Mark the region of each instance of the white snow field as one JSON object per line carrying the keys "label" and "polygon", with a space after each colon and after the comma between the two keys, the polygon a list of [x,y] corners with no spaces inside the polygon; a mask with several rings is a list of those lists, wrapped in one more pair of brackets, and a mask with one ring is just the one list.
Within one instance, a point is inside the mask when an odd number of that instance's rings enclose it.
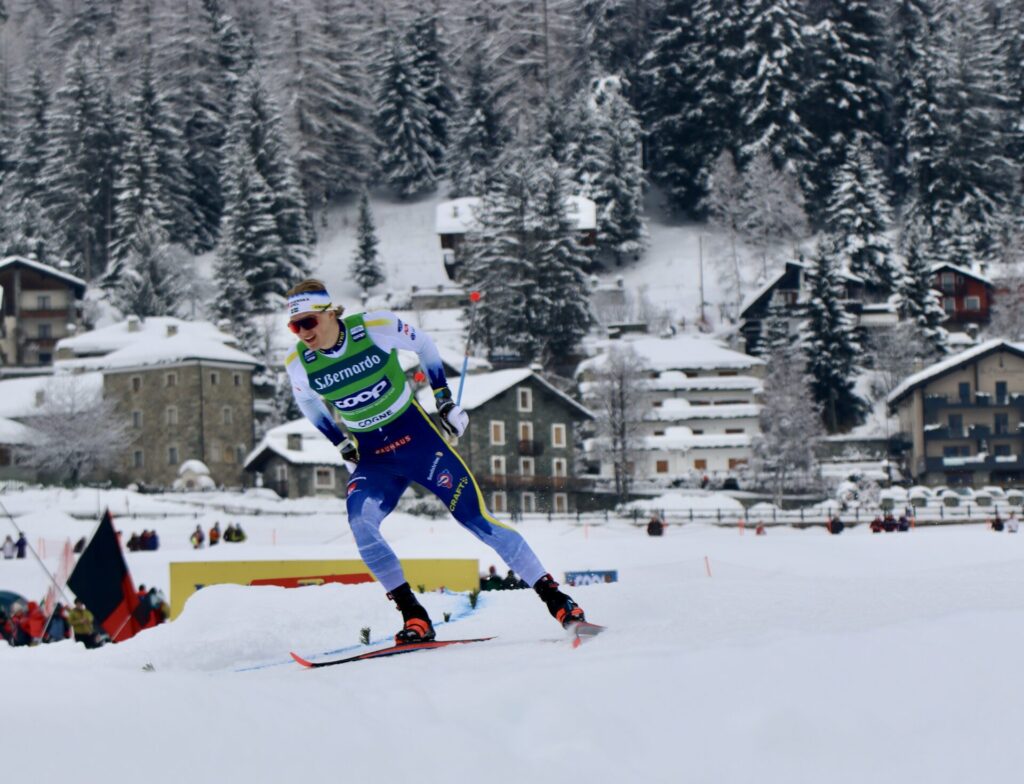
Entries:
{"label": "white snow field", "polygon": [[[618,569],[619,582],[571,589],[593,620],[610,626],[606,634],[574,650],[532,591],[486,592],[473,612],[465,595],[426,594],[423,601],[438,622],[447,610],[454,620],[437,626],[440,638],[498,635],[494,641],[308,671],[289,661],[289,648],[307,655],[356,652],[361,626],[381,641],[398,629],[398,617],[377,584],[296,588],[211,586],[193,595],[180,618],[119,645],[88,652],[72,642],[0,651],[5,781],[210,782],[424,781],[431,782],[873,782],[1017,782],[1024,767],[1024,682],[1019,661],[1024,643],[1024,538],[969,525],[919,529],[905,534],[870,534],[864,525],[832,537],[820,529],[770,528],[766,536],[698,525],[672,526],[660,540],[622,521],[580,526],[573,521],[536,518],[519,526],[556,578],[571,569]],[[36,544],[43,538],[51,567],[55,540],[90,530],[95,523],[68,517],[109,503],[114,510],[194,512],[201,523],[242,521],[250,542],[192,552],[184,541],[196,518],[116,519],[124,533],[154,526],[165,540],[160,552],[128,554],[134,579],[167,589],[167,563],[179,559],[352,557],[356,552],[339,501],[277,502],[251,495],[140,496],[123,493],[33,491],[0,496]],[[401,557],[477,557],[482,571],[497,560],[454,522],[396,514],[384,524]],[[28,561],[0,561],[0,587],[38,597],[46,584],[37,566]],[[262,514],[223,514],[225,505]]]}

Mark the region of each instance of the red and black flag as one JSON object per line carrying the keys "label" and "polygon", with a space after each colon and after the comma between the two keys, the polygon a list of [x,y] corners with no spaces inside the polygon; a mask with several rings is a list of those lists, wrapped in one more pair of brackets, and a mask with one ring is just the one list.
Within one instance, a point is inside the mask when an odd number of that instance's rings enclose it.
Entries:
{"label": "red and black flag", "polygon": [[109,510],[104,513],[98,528],[80,557],[68,581],[68,586],[92,613],[96,621],[110,636],[113,641],[118,642],[131,638],[143,628],[150,625],[150,608],[140,603],[120,547]]}

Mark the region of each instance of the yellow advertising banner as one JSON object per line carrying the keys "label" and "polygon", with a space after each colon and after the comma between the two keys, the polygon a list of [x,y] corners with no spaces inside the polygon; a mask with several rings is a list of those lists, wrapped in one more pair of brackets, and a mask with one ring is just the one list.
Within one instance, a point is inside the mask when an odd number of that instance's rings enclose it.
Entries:
{"label": "yellow advertising banner", "polygon": [[[262,585],[277,585],[288,587],[334,583],[351,584],[374,581],[363,561],[357,559],[335,560],[176,562],[170,564],[171,618],[177,618],[191,594],[205,586],[215,584]],[[401,561],[407,581],[417,591],[421,585],[428,592],[443,587],[455,591],[467,591],[479,587],[478,561],[474,559],[405,559]]]}

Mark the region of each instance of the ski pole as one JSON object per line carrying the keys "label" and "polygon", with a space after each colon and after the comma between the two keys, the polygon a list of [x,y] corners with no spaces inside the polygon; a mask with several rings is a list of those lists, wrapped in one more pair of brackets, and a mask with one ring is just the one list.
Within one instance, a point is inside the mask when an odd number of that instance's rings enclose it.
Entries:
{"label": "ski pole", "polygon": [[[26,547],[33,556],[51,583],[65,600],[68,604],[68,597],[63,588],[57,581],[47,568],[44,563],[30,543],[26,539]],[[17,524],[13,517],[0,501],[0,508],[8,519],[19,536],[23,536],[23,532],[19,529]]]}
{"label": "ski pole", "polygon": [[481,298],[480,291],[473,291],[470,293],[471,311],[470,323],[467,333],[466,345],[460,378],[456,401],[456,405],[461,406],[461,403],[470,354],[472,334],[476,316],[477,308],[477,304]]}

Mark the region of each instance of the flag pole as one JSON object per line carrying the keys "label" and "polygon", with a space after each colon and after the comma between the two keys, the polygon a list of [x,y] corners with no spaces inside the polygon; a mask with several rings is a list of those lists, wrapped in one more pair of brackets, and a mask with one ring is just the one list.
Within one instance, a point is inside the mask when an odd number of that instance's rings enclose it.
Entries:
{"label": "flag pole", "polygon": [[[64,587],[59,584],[50,572],[36,551],[26,539],[26,545],[40,567],[46,575],[49,581],[58,591],[67,603],[68,597],[64,590]],[[19,529],[16,522],[9,512],[4,504],[0,501],[0,508],[20,537],[25,533]]]}

